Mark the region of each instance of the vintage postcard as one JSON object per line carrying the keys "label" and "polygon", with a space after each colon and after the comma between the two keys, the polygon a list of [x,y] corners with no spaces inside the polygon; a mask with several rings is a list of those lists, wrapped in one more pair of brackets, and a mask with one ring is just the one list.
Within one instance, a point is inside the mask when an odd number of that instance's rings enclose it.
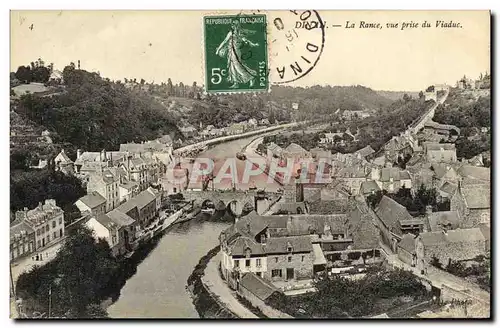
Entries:
{"label": "vintage postcard", "polygon": [[12,319],[144,318],[289,319],[382,319],[491,318],[491,77],[490,11],[336,11],[312,10],[274,11],[10,11],[10,301]]}

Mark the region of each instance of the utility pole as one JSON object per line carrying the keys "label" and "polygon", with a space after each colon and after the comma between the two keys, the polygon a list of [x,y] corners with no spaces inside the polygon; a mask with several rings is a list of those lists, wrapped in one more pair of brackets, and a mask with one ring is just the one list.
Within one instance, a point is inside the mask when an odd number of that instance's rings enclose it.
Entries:
{"label": "utility pole", "polygon": [[51,314],[51,287],[50,285],[48,294],[49,296],[49,301],[48,314],[48,318],[50,318]]}

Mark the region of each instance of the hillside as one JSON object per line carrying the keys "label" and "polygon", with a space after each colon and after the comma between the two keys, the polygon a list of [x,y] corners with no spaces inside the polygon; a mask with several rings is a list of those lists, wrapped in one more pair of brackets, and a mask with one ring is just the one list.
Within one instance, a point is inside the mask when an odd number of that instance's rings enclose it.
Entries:
{"label": "hillside", "polygon": [[303,108],[308,111],[320,114],[332,114],[339,108],[342,110],[358,110],[377,111],[385,108],[391,104],[392,100],[386,98],[380,95],[375,91],[367,87],[356,85],[358,86],[314,86],[309,88],[280,86],[273,86],[271,92],[268,96],[269,99],[280,102],[284,102],[290,105],[295,102],[299,104],[299,110]]}
{"label": "hillside", "polygon": [[438,106],[433,120],[439,123],[454,125],[460,128],[460,137],[456,140],[457,154],[458,158],[465,158],[469,159],[481,153],[491,150],[491,128],[492,124],[491,117],[491,99],[490,90],[486,89],[472,90],[468,89],[464,90],[456,89],[452,89],[447,99],[443,105]]}
{"label": "hillside", "polygon": [[35,94],[27,94],[22,96],[14,110],[23,117],[27,118],[52,132],[56,133],[63,142],[68,142],[76,147],[91,151],[95,151],[103,149],[118,149],[120,144],[133,141],[138,142],[153,139],[165,134],[170,134],[174,137],[181,136],[174,121],[166,112],[163,106],[148,95],[127,89],[123,84],[115,83],[101,77],[96,73],[91,73],[68,66],[63,71],[66,83],[65,92],[47,97],[41,97]]}
{"label": "hillside", "polygon": [[395,101],[402,99],[405,94],[406,94],[411,97],[416,99],[419,98],[419,92],[401,91],[391,91],[380,90],[376,91],[379,95],[385,98]]}

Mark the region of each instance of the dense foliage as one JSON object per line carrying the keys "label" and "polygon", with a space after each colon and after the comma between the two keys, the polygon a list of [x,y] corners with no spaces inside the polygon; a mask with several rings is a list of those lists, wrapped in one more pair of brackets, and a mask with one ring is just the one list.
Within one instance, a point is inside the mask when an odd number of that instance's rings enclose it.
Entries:
{"label": "dense foliage", "polygon": [[[307,150],[317,147],[319,142],[320,138],[319,134],[315,133],[306,133],[303,131],[302,133],[280,134],[265,136],[262,143],[267,144],[273,142],[280,146],[280,147],[285,148],[291,143],[295,143],[299,145],[303,148]],[[262,146],[260,150],[263,150]]]}
{"label": "dense foliage", "polygon": [[381,308],[378,303],[382,300],[405,296],[411,296],[417,298],[426,295],[426,290],[419,282],[411,272],[399,269],[393,270],[387,270],[380,268],[371,268],[362,279],[352,279],[336,276],[315,281],[316,293],[309,293],[291,297],[281,295],[269,298],[268,303],[284,312],[296,317],[319,318],[335,318],[360,317],[374,314],[379,311],[383,312],[389,310]]}
{"label": "dense foliage", "polygon": [[72,204],[81,197],[85,195],[86,191],[82,186],[80,180],[73,176],[68,176],[60,172],[55,172],[49,169],[24,171],[16,171],[15,174],[11,174],[10,185],[10,207],[12,211],[20,210],[25,207],[32,208],[36,207],[39,202],[43,202],[47,199],[55,199],[58,206],[67,211],[72,211]]}
{"label": "dense foliage", "polygon": [[99,307],[100,302],[108,296],[115,283],[113,277],[119,270],[118,262],[112,255],[109,246],[105,240],[96,241],[89,229],[82,227],[70,233],[54,260],[43,266],[34,268],[28,272],[21,275],[18,279],[16,288],[18,294],[21,298],[26,299],[40,312],[48,312],[49,295],[51,303],[51,317],[84,318],[106,317],[106,311]]}
{"label": "dense foliage", "polygon": [[482,288],[490,292],[491,284],[491,269],[490,254],[487,254],[487,256],[479,256],[474,259],[476,263],[471,263],[467,265],[463,262],[459,261],[451,260],[446,264],[440,263],[440,261],[435,257],[432,258],[430,264],[437,268],[446,270],[448,272],[459,277],[466,278],[478,284]]}
{"label": "dense foliage", "polygon": [[456,140],[457,158],[465,158],[469,159],[483,152],[491,149],[491,137],[490,132],[484,133],[481,132],[481,127],[491,128],[491,95],[475,97],[470,91],[466,92],[453,89],[447,99],[444,105],[440,105],[437,109],[435,114],[434,121],[441,123],[454,125],[460,128],[460,137]]}
{"label": "dense foliage", "polygon": [[36,82],[41,83],[45,83],[48,81],[53,70],[53,65],[52,63],[46,66],[43,60],[40,58],[35,62],[31,62],[30,65],[18,67],[17,71],[15,72],[14,77],[18,80],[24,83]]}
{"label": "dense foliage", "polygon": [[164,107],[149,96],[129,90],[123,84],[113,83],[106,79],[102,79],[97,73],[90,73],[70,65],[63,70],[63,76],[66,86],[66,91],[49,97],[40,97],[34,94],[23,95],[16,111],[32,121],[56,132],[62,140],[89,151],[97,151],[103,149],[117,150],[120,144],[133,141],[137,142],[154,139],[164,134],[179,135],[178,129],[165,111]]}
{"label": "dense foliage", "polygon": [[449,210],[449,201],[440,201],[436,189],[432,188],[426,188],[423,184],[421,184],[414,196],[409,188],[401,188],[395,193],[388,193],[384,190],[372,194],[367,197],[367,202],[373,209],[377,206],[384,195],[386,195],[405,207],[410,213],[417,216],[425,214],[427,206],[431,206],[434,211],[444,211]]}

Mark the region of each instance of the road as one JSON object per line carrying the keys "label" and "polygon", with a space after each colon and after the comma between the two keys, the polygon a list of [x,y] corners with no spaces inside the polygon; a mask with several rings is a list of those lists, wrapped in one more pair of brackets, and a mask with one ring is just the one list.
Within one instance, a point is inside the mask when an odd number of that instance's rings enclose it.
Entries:
{"label": "road", "polygon": [[[11,262],[12,273],[12,277],[15,285],[18,278],[22,273],[30,270],[35,264],[40,266],[45,264],[54,258],[64,242],[64,240],[63,240],[51,245],[28,256],[15,261]],[[36,256],[36,254],[42,254],[43,260],[39,260],[37,261],[32,258]]]}
{"label": "road", "polygon": [[251,318],[255,319],[259,318],[239,302],[235,296],[235,292],[232,291],[222,279],[219,274],[219,266],[221,253],[220,252],[215,256],[213,257],[207,265],[204,276],[202,278],[203,283],[207,286],[211,293],[212,293],[218,297],[219,301],[223,303],[225,307],[235,314],[240,318]]}

